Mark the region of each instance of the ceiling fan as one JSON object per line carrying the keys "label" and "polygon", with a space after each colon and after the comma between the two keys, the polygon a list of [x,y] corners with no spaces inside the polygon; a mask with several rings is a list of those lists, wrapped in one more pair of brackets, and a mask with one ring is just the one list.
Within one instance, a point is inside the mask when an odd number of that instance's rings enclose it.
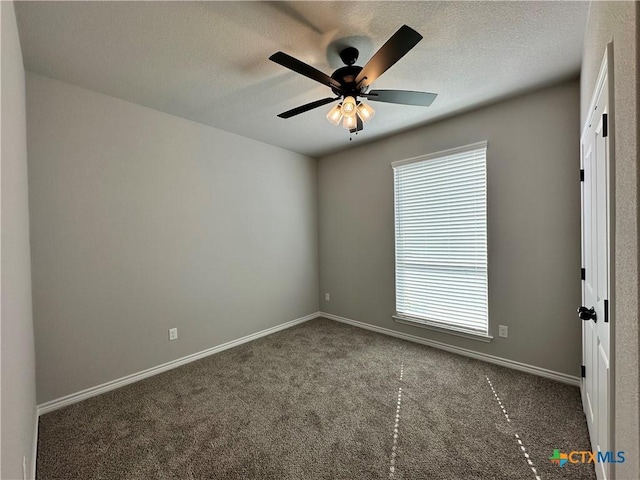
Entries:
{"label": "ceiling fan", "polygon": [[368,90],[372,83],[406,54],[423,38],[419,33],[404,24],[372,57],[364,67],[355,65],[359,52],[355,47],[345,47],[339,54],[345,66],[338,69],[330,76],[307,64],[287,54],[280,51],[270,56],[270,60],[311,79],[329,87],[336,96],[324,98],[295,108],[279,114],[278,117],[286,119],[338,100],[343,100],[331,109],[327,115],[328,121],[336,126],[341,123],[351,133],[356,133],[363,129],[363,124],[372,118],[375,112],[370,106],[358,99],[363,98],[373,101],[409,105],[430,106],[438,94],[423,92],[400,90]]}

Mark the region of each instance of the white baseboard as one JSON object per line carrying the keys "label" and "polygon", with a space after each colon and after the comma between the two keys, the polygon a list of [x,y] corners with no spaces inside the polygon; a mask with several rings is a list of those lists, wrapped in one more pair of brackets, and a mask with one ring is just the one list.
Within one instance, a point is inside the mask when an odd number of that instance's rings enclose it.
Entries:
{"label": "white baseboard", "polygon": [[41,415],[121,387],[161,373],[214,354],[240,345],[277,332],[319,317],[321,312],[317,312],[243,337],[157,366],[93,387],[56,399],[44,403],[37,406],[37,416]]}
{"label": "white baseboard", "polygon": [[410,341],[464,356],[543,377],[579,387],[581,382],[579,377],[574,376],[511,360],[439,342],[381,327],[323,312],[320,312],[319,316],[386,335]]}
{"label": "white baseboard", "polygon": [[30,469],[30,473],[26,476],[31,480],[35,480],[36,476],[37,448],[38,450],[38,439],[39,417],[38,410],[36,407],[35,415],[34,430],[32,450],[32,455]]}
{"label": "white baseboard", "polygon": [[[562,373],[467,349],[373,325],[323,312],[316,312],[309,315],[246,336],[142,371],[41,404],[37,406],[37,416],[44,414],[101,394],[161,373],[219,352],[226,350],[319,317],[322,317],[368,330],[421,344],[506,367],[573,385],[580,386],[580,378]],[[38,424],[36,420],[35,428],[32,467],[31,473],[35,476],[37,448],[37,432]]]}

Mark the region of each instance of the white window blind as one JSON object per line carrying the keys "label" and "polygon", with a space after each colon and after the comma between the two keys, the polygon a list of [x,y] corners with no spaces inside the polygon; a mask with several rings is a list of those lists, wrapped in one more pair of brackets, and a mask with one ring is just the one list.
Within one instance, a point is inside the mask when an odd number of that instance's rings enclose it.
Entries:
{"label": "white window blind", "polygon": [[486,191],[486,142],[393,163],[394,177],[396,268],[396,308],[398,318],[477,335],[488,335]]}

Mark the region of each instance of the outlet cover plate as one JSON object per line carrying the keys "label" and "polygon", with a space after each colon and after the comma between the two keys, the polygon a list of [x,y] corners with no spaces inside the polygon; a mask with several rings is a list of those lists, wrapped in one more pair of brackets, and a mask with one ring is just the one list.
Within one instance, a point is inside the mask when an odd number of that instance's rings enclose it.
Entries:
{"label": "outlet cover plate", "polygon": [[173,328],[169,329],[169,341],[177,340],[178,336],[177,328]]}
{"label": "outlet cover plate", "polygon": [[499,337],[507,338],[508,336],[508,327],[503,325],[499,325]]}

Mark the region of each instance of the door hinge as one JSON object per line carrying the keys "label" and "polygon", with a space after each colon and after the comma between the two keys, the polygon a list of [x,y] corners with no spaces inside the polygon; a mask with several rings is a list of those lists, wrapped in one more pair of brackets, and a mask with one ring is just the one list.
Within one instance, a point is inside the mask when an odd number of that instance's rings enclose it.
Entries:
{"label": "door hinge", "polygon": [[586,278],[586,270],[585,268],[581,268],[581,280],[585,280]]}
{"label": "door hinge", "polygon": [[581,169],[580,172],[580,181],[583,182],[584,182],[585,173],[584,169]]}
{"label": "door hinge", "polygon": [[605,299],[604,302],[604,322],[607,323],[609,322],[609,301]]}
{"label": "door hinge", "polygon": [[581,365],[581,377],[584,378],[586,377],[586,367],[583,365]]}
{"label": "door hinge", "polygon": [[603,116],[603,126],[602,135],[603,137],[607,137],[608,135],[608,114],[604,113]]}

